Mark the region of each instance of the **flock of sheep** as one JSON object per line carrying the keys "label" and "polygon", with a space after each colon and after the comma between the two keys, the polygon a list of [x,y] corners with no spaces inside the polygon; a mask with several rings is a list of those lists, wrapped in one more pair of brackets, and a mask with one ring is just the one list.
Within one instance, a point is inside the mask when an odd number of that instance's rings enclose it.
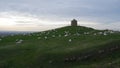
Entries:
{"label": "flock of sheep", "polygon": [[[89,32],[85,32],[81,33],[77,32],[73,34],[69,31],[67,30],[62,32],[64,33],[60,34],[56,33],[59,31],[56,30],[50,30],[52,31],[42,32],[35,34],[34,33],[28,34],[23,34],[23,36],[37,36],[37,38],[38,40],[43,39],[48,39],[51,33],[52,33],[52,37],[51,35],[52,38],[59,37],[65,37],[74,36],[87,35],[96,35],[94,36],[98,35],[102,35],[105,36],[109,34],[113,34],[114,32],[115,31],[107,30],[109,31],[99,32],[101,31],[97,32],[92,32],[94,33]],[[25,40],[22,39],[17,39],[15,43],[18,44],[24,43],[22,42]],[[72,42],[73,40],[72,39],[68,39],[68,42]],[[0,40],[1,42],[3,38],[0,38]],[[10,36],[15,36],[13,34]],[[57,34],[57,35],[56,36],[56,34]],[[44,36],[44,37],[43,38],[43,36]]]}

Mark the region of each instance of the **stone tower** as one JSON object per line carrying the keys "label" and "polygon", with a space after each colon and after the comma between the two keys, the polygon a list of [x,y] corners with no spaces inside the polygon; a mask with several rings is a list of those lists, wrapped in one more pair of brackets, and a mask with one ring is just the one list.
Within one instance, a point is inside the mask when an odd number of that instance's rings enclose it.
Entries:
{"label": "stone tower", "polygon": [[71,22],[71,26],[77,26],[77,20],[73,19]]}

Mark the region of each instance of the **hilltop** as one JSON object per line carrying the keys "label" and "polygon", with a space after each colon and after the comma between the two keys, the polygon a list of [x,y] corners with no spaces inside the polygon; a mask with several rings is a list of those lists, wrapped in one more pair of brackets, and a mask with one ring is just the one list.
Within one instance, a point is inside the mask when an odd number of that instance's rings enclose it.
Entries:
{"label": "hilltop", "polygon": [[120,32],[109,30],[97,30],[95,29],[82,26],[67,26],[65,27],[59,28],[51,30],[40,32],[27,34],[19,35],[8,36],[4,37],[0,37],[0,68],[112,68],[119,68],[120,66],[120,56],[119,51],[120,53]]}

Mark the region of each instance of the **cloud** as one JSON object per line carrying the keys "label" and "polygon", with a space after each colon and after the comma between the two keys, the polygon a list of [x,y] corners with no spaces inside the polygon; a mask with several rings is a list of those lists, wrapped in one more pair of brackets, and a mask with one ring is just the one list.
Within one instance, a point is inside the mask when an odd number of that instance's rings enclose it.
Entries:
{"label": "cloud", "polygon": [[16,12],[0,12],[0,30],[4,30],[19,31],[42,31],[55,28],[63,26],[64,25],[58,25],[61,24],[60,22],[56,23],[56,21],[43,20],[40,18],[33,15],[24,13]]}
{"label": "cloud", "polygon": [[[0,20],[3,22],[7,22],[8,20],[10,24],[8,25],[26,26],[38,26],[36,27],[44,26],[48,27],[48,25],[55,25],[53,26],[60,25],[66,25],[70,24],[68,23],[71,19],[76,18],[80,22],[84,22],[82,25],[88,26],[88,24],[92,26],[93,27],[97,28],[98,27],[102,29],[108,27],[109,29],[108,25],[109,25],[111,29],[119,29],[119,26],[115,27],[110,26],[113,25],[119,25],[120,19],[119,20],[120,16],[120,0],[0,0]],[[85,21],[86,22],[88,23],[85,24]],[[1,25],[4,23],[0,24]],[[8,24],[3,24],[6,25]]]}

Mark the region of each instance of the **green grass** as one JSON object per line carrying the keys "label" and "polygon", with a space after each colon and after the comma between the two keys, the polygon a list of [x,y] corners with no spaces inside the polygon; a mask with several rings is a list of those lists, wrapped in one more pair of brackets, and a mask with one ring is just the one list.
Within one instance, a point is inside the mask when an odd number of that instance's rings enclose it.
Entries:
{"label": "green grass", "polygon": [[[106,51],[104,51],[106,52],[101,54],[97,53],[100,50],[106,50],[114,47],[115,46],[120,46],[120,34],[119,32],[111,33],[110,34],[108,30],[96,30],[91,28],[80,26],[75,27],[69,26],[61,28],[60,28],[43,32],[34,33],[26,35],[21,35],[9,36],[2,38],[2,41],[0,41],[0,68],[120,68],[120,52],[119,48],[110,52]],[[89,54],[92,54],[92,56],[85,58],[81,60],[78,60],[78,57],[84,56]],[[65,61],[66,58],[71,58],[73,57],[77,58],[77,61]],[[18,39],[20,39],[25,40],[20,44],[16,44],[16,40]],[[100,32],[108,32],[107,35],[102,35],[98,34]],[[65,32],[69,32],[68,36],[65,37]],[[89,32],[89,34],[84,34],[85,32]],[[78,33],[80,34],[79,36],[75,35],[77,33],[78,35]],[[69,40],[70,39],[73,41],[69,42]],[[51,37],[54,35],[55,35],[55,37]],[[47,37],[47,39],[43,38],[46,37]],[[93,35],[96,33],[97,35]],[[61,37],[58,36],[61,35]],[[40,37],[40,39],[37,38]]]}

